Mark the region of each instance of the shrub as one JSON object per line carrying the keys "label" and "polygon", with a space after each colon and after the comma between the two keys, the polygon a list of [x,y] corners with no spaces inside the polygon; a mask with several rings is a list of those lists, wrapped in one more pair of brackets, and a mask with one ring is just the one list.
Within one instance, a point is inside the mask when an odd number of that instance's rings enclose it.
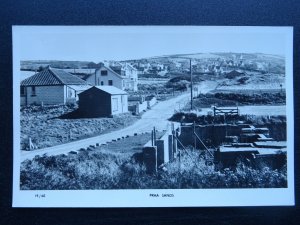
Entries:
{"label": "shrub", "polygon": [[287,187],[287,178],[286,165],[280,170],[273,170],[267,167],[260,169],[255,169],[240,162],[235,169],[229,169],[217,170],[213,165],[209,166],[206,165],[202,152],[197,150],[187,150],[182,153],[180,161],[177,159],[167,164],[165,170],[160,170],[155,174],[150,175],[146,173],[146,169],[143,163],[132,158],[125,158],[120,155],[116,155],[108,153],[94,152],[82,152],[77,155],[63,156],[38,156],[31,160],[24,161],[21,165],[21,170],[20,185],[22,190],[44,190],[111,189],[160,189],[213,188],[272,188]]}

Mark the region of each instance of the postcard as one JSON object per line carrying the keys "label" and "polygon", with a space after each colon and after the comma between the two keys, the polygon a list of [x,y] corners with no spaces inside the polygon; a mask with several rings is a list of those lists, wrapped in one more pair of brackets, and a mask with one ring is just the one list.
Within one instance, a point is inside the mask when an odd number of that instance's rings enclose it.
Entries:
{"label": "postcard", "polygon": [[293,103],[293,27],[229,26],[13,26],[13,104],[14,108],[13,183],[13,207],[189,207],[232,206],[271,206],[294,205],[294,126]]}

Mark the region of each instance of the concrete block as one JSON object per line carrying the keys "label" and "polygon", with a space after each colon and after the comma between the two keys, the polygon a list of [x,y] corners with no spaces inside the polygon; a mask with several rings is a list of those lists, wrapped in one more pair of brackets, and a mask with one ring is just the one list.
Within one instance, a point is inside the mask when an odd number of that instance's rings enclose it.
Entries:
{"label": "concrete block", "polygon": [[[165,140],[161,139],[156,141],[157,149],[157,165],[160,166],[162,164],[169,162],[169,154],[168,143],[167,139]],[[168,136],[167,137],[168,139]]]}
{"label": "concrete block", "polygon": [[173,148],[173,135],[168,135],[168,146],[169,154],[168,152],[169,156],[169,160],[173,160],[174,159]]}
{"label": "concrete block", "polygon": [[173,155],[175,159],[177,156],[178,151],[177,140],[174,136],[173,139]]}
{"label": "concrete block", "polygon": [[148,146],[143,148],[143,160],[146,167],[147,173],[153,173],[157,172],[157,148],[154,146]]}

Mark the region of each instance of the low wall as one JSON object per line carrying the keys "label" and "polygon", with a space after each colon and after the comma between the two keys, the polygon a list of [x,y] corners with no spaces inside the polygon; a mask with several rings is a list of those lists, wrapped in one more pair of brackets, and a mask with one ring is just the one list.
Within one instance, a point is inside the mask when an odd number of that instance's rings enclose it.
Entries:
{"label": "low wall", "polygon": [[[128,111],[129,111],[135,114],[139,114],[144,111],[150,108],[151,106],[149,108],[149,102],[147,101],[143,101],[145,102],[139,103],[137,101],[137,103],[133,105],[129,105],[128,107]],[[151,104],[154,105],[152,104],[156,104],[152,102]]]}
{"label": "low wall", "polygon": [[147,102],[143,102],[142,104],[137,104],[138,110],[137,108],[138,113],[140,113],[145,110],[147,109]]}
{"label": "low wall", "polygon": [[156,104],[157,100],[156,97],[151,98],[153,99],[147,101],[147,108],[150,109],[151,109],[152,106]]}
{"label": "low wall", "polygon": [[[211,144],[215,146],[219,146],[221,143],[226,142],[226,136],[239,136],[241,131],[240,127],[236,125],[226,125],[220,124],[222,125],[204,125],[206,126],[196,125],[195,127],[195,131],[199,138],[203,140],[203,141],[207,140],[211,141]],[[197,148],[204,149],[204,147],[200,142],[194,135],[193,133],[194,129],[193,125],[189,125],[191,126],[181,126],[181,133],[179,137],[180,141],[186,146],[190,145],[194,145],[196,141],[196,144]]]}

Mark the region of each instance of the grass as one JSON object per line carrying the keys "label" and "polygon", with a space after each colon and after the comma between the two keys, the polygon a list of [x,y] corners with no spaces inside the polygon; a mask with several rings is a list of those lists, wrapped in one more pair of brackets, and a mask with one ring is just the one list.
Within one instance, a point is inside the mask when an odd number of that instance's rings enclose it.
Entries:
{"label": "grass", "polygon": [[[254,105],[286,105],[286,97],[285,93],[272,93],[268,92],[264,93],[258,93],[253,94],[247,93],[229,92],[225,93],[219,92],[214,92],[216,93],[200,94],[194,101],[194,108],[206,108],[210,107],[214,105],[221,107],[231,106]],[[186,109],[190,108],[187,105],[185,108]]]}
{"label": "grass", "polygon": [[188,150],[187,154],[183,154],[179,163],[178,158],[166,166],[166,170],[161,170],[154,174],[148,174],[142,161],[136,157],[131,157],[127,154],[123,154],[114,152],[92,151],[82,151],[78,154],[53,156],[37,156],[32,160],[26,160],[21,165],[21,169],[20,186],[22,190],[70,190],[123,189],[185,189],[208,188],[272,188],[287,187],[286,165],[279,170],[273,170],[268,167],[265,167],[259,170],[246,166],[240,162],[235,169],[228,169],[218,170],[212,166],[207,166],[200,151],[192,150]]}
{"label": "grass", "polygon": [[63,106],[59,105],[60,106],[32,106],[21,109],[20,117],[21,131],[21,149],[28,150],[29,137],[37,148],[43,148],[57,145],[98,135],[122,128],[133,124],[138,118],[129,114],[120,115],[113,118],[64,118],[63,115],[68,115],[77,110],[76,107]]}

